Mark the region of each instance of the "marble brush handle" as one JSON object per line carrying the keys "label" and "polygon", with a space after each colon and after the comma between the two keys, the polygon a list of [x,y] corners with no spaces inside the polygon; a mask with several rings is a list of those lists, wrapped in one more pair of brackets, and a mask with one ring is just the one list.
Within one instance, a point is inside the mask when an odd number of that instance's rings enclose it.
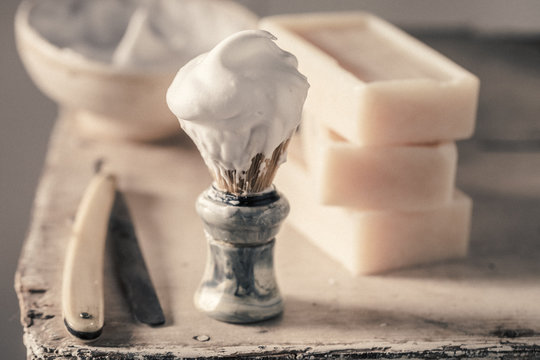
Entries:
{"label": "marble brush handle", "polygon": [[64,321],[69,332],[80,339],[89,340],[97,338],[101,333],[104,322],[103,269],[106,238],[110,214],[115,194],[115,178],[109,174],[98,173],[94,176],[87,188],[79,205],[65,259],[63,278],[63,311]]}
{"label": "marble brush handle", "polygon": [[285,197],[274,189],[262,193],[245,196],[238,196],[210,187],[197,198],[196,209],[203,222],[208,244],[208,254],[206,268],[200,285],[195,295],[195,304],[198,309],[217,320],[234,323],[250,323],[267,319],[279,315],[283,309],[282,299],[275,276],[273,251],[276,237],[282,223],[289,211],[289,204]]}

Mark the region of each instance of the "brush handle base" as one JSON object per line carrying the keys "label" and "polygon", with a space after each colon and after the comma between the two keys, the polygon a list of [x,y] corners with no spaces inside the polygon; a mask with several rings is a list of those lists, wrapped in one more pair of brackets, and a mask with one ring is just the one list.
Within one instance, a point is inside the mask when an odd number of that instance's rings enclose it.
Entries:
{"label": "brush handle base", "polygon": [[209,239],[209,256],[207,262],[207,269],[198,290],[195,295],[195,304],[197,308],[211,317],[221,321],[235,323],[251,323],[271,318],[281,313],[283,309],[282,299],[274,276],[273,265],[273,256],[274,240],[266,244],[254,247],[238,246],[232,246],[221,242],[217,242]]}
{"label": "brush handle base", "polygon": [[[279,315],[283,309],[283,304],[274,273],[274,251],[275,237],[290,208],[287,200],[273,189],[268,193],[254,196],[247,202],[226,201],[224,196],[216,196],[216,188],[211,188],[202,193],[197,200],[197,210],[203,221],[208,244],[208,254],[206,268],[200,285],[195,295],[195,304],[198,309],[217,320],[234,323],[248,323],[260,321]],[[269,200],[261,201],[261,196]]]}

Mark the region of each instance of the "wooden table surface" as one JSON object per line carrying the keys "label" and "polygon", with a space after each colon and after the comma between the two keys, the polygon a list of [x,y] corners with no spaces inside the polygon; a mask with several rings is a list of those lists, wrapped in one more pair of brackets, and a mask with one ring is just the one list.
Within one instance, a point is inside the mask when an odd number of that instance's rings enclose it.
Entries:
{"label": "wooden table surface", "polygon": [[[451,358],[540,357],[540,140],[540,124],[537,98],[540,93],[539,53],[534,43],[509,41],[495,43],[464,35],[424,36],[424,40],[480,76],[483,83],[476,139],[460,143],[458,183],[474,200],[470,256],[466,259],[395,271],[376,276],[353,277],[286,224],[277,238],[276,258],[277,276],[285,302],[285,313],[278,318],[253,325],[233,325],[212,320],[194,309],[192,297],[201,277],[205,259],[205,242],[200,221],[194,210],[195,197],[211,183],[206,169],[190,141],[183,137],[156,144],[85,140],[77,135],[72,115],[66,111],[60,116],[51,140],[45,168],[36,198],[32,223],[20,260],[16,281],[28,354],[31,359],[160,359],[217,357],[304,358],[344,357],[379,358]],[[167,318],[165,326],[152,328],[136,323],[128,311],[110,264],[106,265],[106,325],[100,338],[92,343],[80,342],[67,334],[62,321],[60,295],[63,259],[74,215],[83,191],[91,176],[94,161],[101,156],[118,175],[120,187],[125,191],[139,234],[141,246]]]}

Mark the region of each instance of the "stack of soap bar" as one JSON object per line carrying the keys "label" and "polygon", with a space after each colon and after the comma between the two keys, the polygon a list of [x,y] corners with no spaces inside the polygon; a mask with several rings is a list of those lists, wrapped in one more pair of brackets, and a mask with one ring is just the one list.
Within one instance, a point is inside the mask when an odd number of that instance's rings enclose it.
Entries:
{"label": "stack of soap bar", "polygon": [[476,113],[479,83],[476,77],[440,54],[385,21],[366,13],[333,13],[326,14],[287,15],[263,19],[260,26],[276,36],[281,47],[294,53],[299,61],[299,69],[308,77],[311,87],[307,97],[301,134],[301,146],[291,148],[290,164],[284,164],[276,182],[292,202],[291,223],[317,245],[356,274],[368,274],[412,265],[462,256],[466,254],[472,203],[467,196],[454,188],[457,159],[455,140],[470,137],[473,131]]}

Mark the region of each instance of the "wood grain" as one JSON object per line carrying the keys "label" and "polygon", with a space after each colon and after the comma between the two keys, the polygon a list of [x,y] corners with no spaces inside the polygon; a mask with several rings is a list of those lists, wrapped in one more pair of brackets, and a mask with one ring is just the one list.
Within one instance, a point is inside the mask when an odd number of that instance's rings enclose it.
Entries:
{"label": "wood grain", "polygon": [[[285,301],[285,313],[279,318],[253,325],[232,325],[210,319],[195,310],[192,298],[203,271],[206,246],[201,224],[194,210],[195,198],[211,181],[197,151],[186,138],[162,144],[145,145],[98,142],[81,139],[75,134],[69,113],[59,119],[52,139],[46,166],[36,199],[34,218],[17,272],[16,287],[19,296],[26,343],[30,359],[82,359],[91,358],[126,359],[142,356],[152,359],[223,357],[289,357],[360,356],[368,358],[444,357],[461,356],[486,357],[540,354],[540,273],[538,231],[539,197],[528,199],[490,192],[472,194],[476,201],[470,258],[464,260],[393,272],[384,275],[354,278],[286,225],[277,239],[276,267],[278,279]],[[84,189],[92,174],[92,164],[97,157],[104,157],[108,168],[117,173],[119,186],[125,193],[139,233],[141,245],[167,319],[165,326],[153,328],[142,325],[133,320],[109,264],[105,271],[106,321],[102,336],[95,343],[85,344],[67,335],[62,321],[60,298],[62,264],[74,214]]]}

